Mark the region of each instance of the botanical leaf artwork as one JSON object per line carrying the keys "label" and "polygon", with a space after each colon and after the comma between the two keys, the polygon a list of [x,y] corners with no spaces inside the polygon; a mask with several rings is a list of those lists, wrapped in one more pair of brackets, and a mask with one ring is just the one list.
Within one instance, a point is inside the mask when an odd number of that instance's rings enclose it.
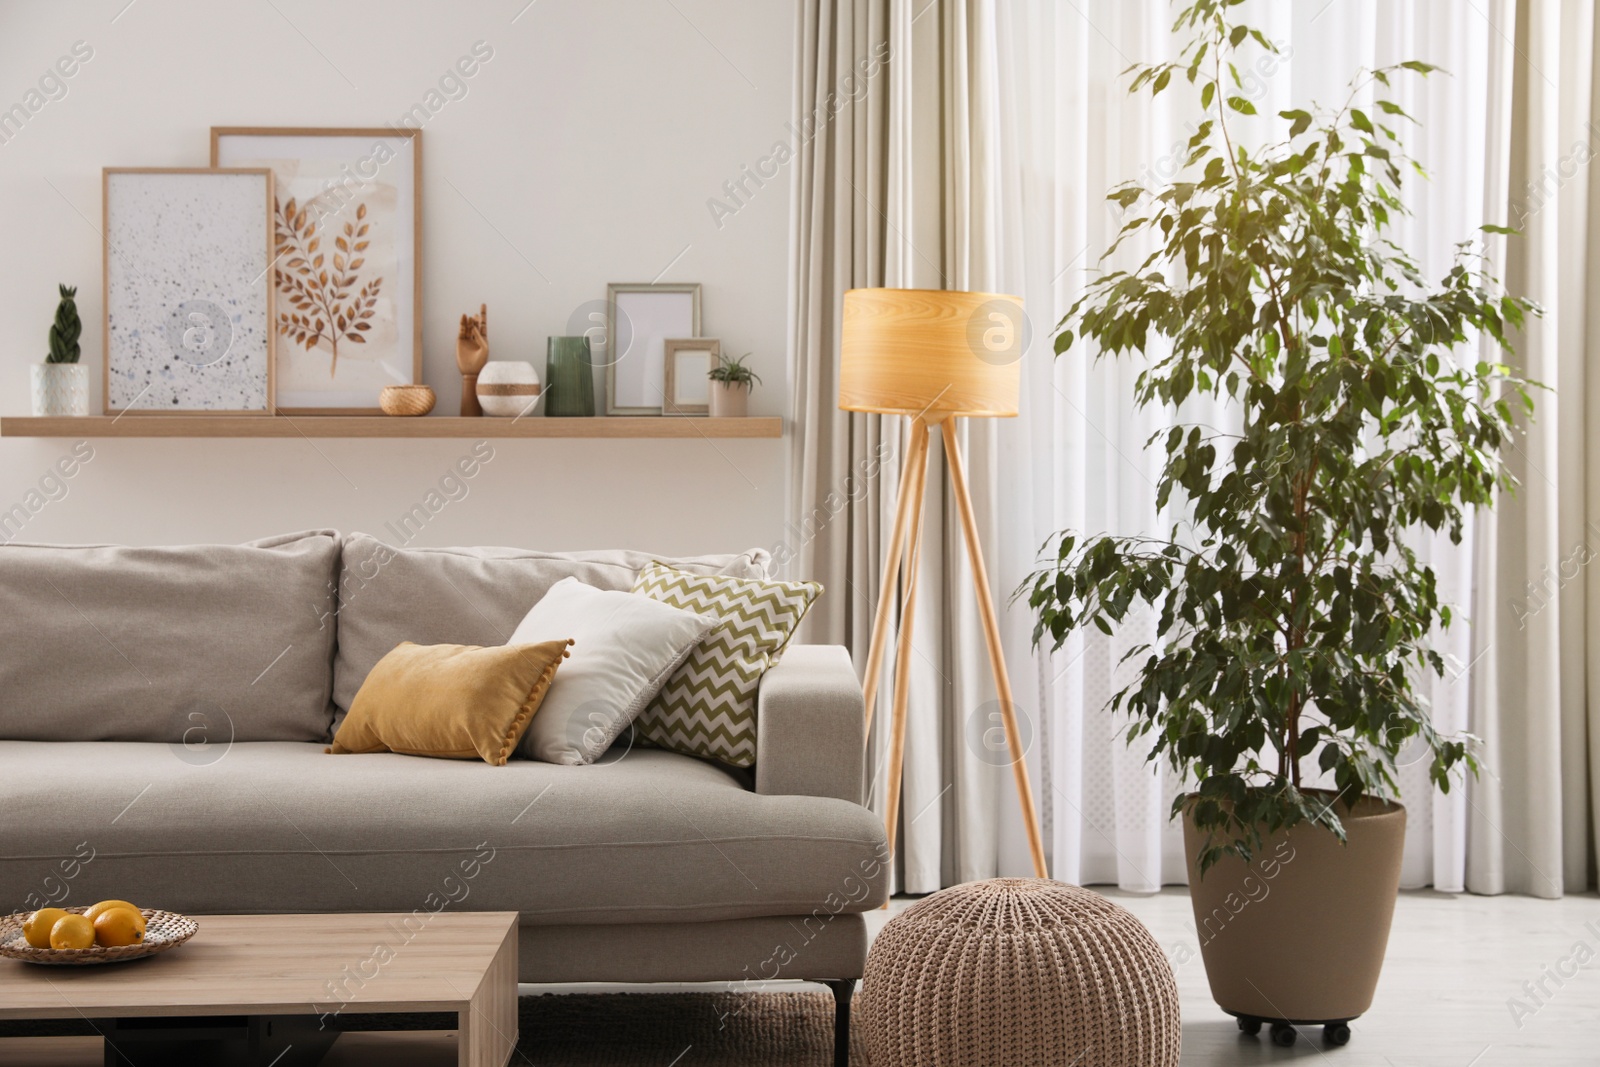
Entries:
{"label": "botanical leaf artwork", "polygon": [[325,220],[310,201],[301,206],[292,198],[275,206],[276,273],[277,288],[295,310],[279,312],[278,332],[310,350],[325,342],[330,352],[330,379],[336,375],[340,342],[365,344],[383,279],[379,276],[363,283],[358,272],[364,266],[370,226],[366,203],[357,203],[354,222],[344,221],[330,248],[325,246],[324,220],[337,224],[337,215]]}

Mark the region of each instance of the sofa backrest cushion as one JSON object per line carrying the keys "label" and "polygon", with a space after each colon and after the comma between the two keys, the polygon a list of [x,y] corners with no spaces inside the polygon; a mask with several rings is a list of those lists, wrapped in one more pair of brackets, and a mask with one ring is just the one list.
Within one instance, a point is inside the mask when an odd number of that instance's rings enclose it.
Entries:
{"label": "sofa backrest cushion", "polygon": [[326,737],[331,721],[330,695],[340,537],[332,531],[312,531],[236,545],[165,547],[6,545],[0,548],[0,740],[142,741],[194,746],[240,741],[315,741]]}
{"label": "sofa backrest cushion", "polygon": [[333,697],[337,707],[347,710],[368,673],[383,656],[403,641],[425,644],[499,645],[507,642],[524,616],[552,585],[569,576],[600,589],[630,591],[640,571],[655,559],[694,573],[765,578],[770,557],[764,550],[676,559],[627,550],[557,553],[508,548],[397,548],[359,532],[346,538],[343,553]]}

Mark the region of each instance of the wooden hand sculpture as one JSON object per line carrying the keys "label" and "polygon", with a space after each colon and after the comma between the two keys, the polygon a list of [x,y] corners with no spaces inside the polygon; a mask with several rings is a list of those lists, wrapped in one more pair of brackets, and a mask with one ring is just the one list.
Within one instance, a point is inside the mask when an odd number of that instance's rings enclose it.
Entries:
{"label": "wooden hand sculpture", "polygon": [[476,393],[476,384],[479,373],[487,362],[489,357],[486,304],[480,306],[479,316],[462,315],[456,350],[457,363],[463,379],[460,414],[466,417],[475,417],[483,415]]}

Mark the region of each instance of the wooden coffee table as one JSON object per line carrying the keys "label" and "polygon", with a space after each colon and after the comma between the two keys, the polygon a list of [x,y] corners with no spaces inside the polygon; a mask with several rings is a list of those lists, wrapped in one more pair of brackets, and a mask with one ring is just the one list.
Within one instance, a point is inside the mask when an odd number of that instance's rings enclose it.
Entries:
{"label": "wooden coffee table", "polygon": [[302,1067],[319,1062],[337,1037],[340,1014],[453,1013],[458,1017],[457,1061],[460,1067],[505,1067],[517,1040],[517,914],[508,912],[410,914],[198,916],[199,930],[187,945],[138,961],[83,967],[34,965],[0,958],[0,1019],[70,1019],[91,1021],[104,1038],[106,1067],[195,1062],[283,1067]]}

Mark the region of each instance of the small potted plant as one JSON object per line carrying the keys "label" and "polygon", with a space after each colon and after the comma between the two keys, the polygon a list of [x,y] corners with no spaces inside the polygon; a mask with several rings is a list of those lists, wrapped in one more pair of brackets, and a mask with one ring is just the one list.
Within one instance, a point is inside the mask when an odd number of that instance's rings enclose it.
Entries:
{"label": "small potted plant", "polygon": [[32,408],[35,416],[88,416],[89,386],[87,369],[79,364],[81,325],[75,303],[76,288],[58,284],[60,298],[54,321],[49,331],[49,351],[44,363],[32,367]]}
{"label": "small potted plant", "polygon": [[712,417],[746,417],[749,397],[754,383],[761,383],[761,378],[744,363],[752,353],[747,353],[735,359],[719,355],[717,365],[710,370],[709,377],[711,381],[709,410]]}

